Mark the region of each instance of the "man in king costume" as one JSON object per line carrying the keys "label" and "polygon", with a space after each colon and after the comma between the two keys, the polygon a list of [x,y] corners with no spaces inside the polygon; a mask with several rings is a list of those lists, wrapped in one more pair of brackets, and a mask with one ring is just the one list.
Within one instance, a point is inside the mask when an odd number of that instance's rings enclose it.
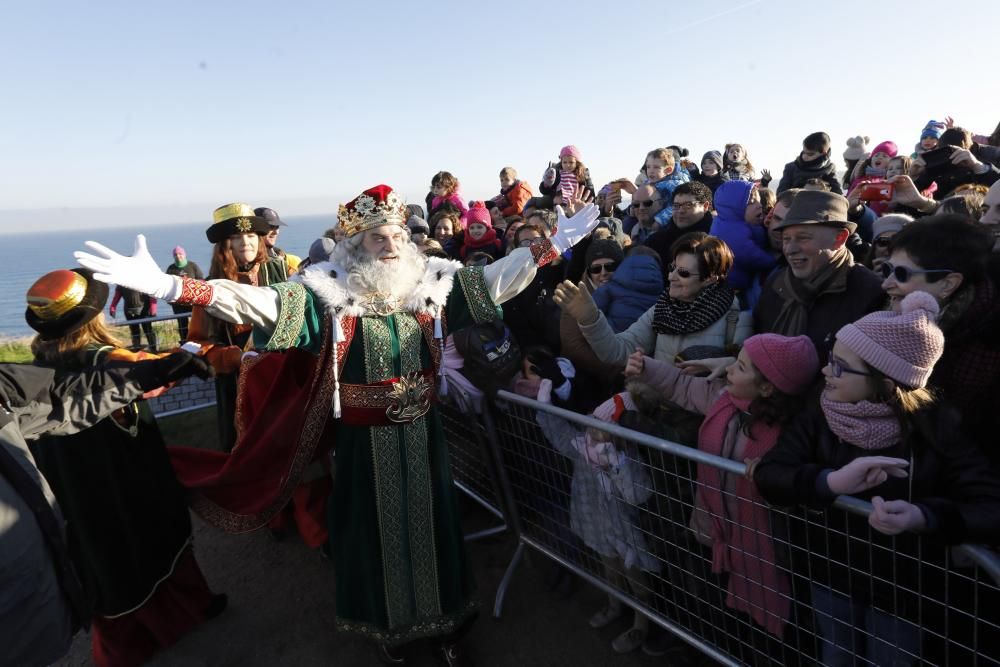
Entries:
{"label": "man in king costume", "polygon": [[312,459],[335,446],[337,464],[328,520],[336,572],[336,627],[374,639],[384,661],[403,665],[401,646],[423,636],[440,640],[440,656],[447,665],[472,664],[457,643],[475,616],[471,573],[467,564],[444,436],[434,404],[438,393],[444,391],[440,364],[447,332],[499,317],[499,306],[530,284],[536,271],[581,240],[596,224],[598,209],[590,204],[567,219],[560,208],[557,229],[543,244],[514,250],[509,256],[485,267],[465,267],[453,260],[424,257],[408,239],[406,206],[390,187],[379,184],[340,208],[338,218],[348,237],[336,246],[329,262],[313,265],[291,281],[260,288],[224,280],[202,281],[163,274],[150,257],[141,234],[130,258],[88,241],[93,254],[77,252],[75,257],[101,280],[127,286],[174,303],[204,306],[211,315],[236,324],[253,324],[256,350],[267,352],[243,362],[237,411],[238,442],[232,453],[181,450],[171,455],[180,480],[190,491],[192,507],[213,524],[236,533],[261,527],[288,499]]}

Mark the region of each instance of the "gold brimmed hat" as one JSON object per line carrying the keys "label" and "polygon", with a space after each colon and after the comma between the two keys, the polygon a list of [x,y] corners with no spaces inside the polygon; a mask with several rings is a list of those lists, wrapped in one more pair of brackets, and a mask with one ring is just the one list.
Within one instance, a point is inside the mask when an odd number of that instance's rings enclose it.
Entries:
{"label": "gold brimmed hat", "polygon": [[270,224],[266,219],[255,214],[253,207],[243,203],[233,203],[219,207],[213,211],[213,223],[206,231],[206,236],[211,243],[218,243],[235,234],[252,232],[261,235],[266,235],[270,229]]}
{"label": "gold brimmed hat", "polygon": [[27,305],[25,318],[29,326],[40,334],[43,340],[53,340],[78,330],[102,312],[109,294],[108,285],[95,279],[91,270],[79,268],[72,270],[56,270],[42,276],[29,288],[26,295]]}
{"label": "gold brimmed hat", "polygon": [[408,212],[403,202],[388,185],[378,185],[365,191],[352,201],[339,207],[338,218],[340,224],[348,236],[352,236],[360,232],[377,227],[387,225],[397,225],[405,228]]}

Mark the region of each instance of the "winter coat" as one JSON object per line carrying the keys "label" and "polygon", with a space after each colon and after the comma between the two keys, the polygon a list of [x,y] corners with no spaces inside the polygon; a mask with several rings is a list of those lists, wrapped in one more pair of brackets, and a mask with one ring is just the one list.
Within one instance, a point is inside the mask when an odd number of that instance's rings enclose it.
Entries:
{"label": "winter coat", "polygon": [[[609,387],[621,374],[622,368],[616,365],[602,362],[591,348],[577,323],[568,312],[561,312],[560,321],[560,336],[561,354],[573,363],[579,374],[586,374],[590,380],[601,383],[608,383]],[[594,289],[589,280],[585,278],[584,282],[585,288],[593,294]],[[605,400],[609,392],[604,392],[601,400]],[[573,386],[580,386],[579,379]]]}
{"label": "winter coat", "polygon": [[503,304],[503,319],[522,349],[531,345],[547,345],[555,354],[559,354],[560,343],[559,336],[559,319],[562,312],[552,299],[553,290],[564,278],[565,266],[563,262],[548,264],[537,269],[535,276],[530,284],[516,296]]}
{"label": "winter coat", "polygon": [[786,164],[776,192],[779,194],[788,189],[803,187],[809,179],[819,178],[829,184],[832,192],[839,194],[843,194],[842,186],[836,176],[836,167],[826,155],[809,162],[802,161],[801,155],[792,162]]}
{"label": "winter coat", "polygon": [[[561,168],[558,164],[553,167],[555,171],[555,177],[554,182],[548,186],[544,180],[539,185],[539,190],[541,194],[550,197],[550,198],[561,194],[560,188],[561,176]],[[590,176],[589,169],[585,169],[585,180],[579,184],[594,194],[598,191],[594,187],[593,183]]]}
{"label": "winter coat", "polygon": [[710,211],[706,211],[703,217],[693,225],[682,229],[676,225],[672,217],[665,226],[645,239],[644,245],[653,249],[660,255],[661,268],[666,278],[669,265],[673,262],[673,257],[670,251],[673,244],[683,235],[696,232],[709,233],[715,218]]}
{"label": "winter coat", "polygon": [[[810,309],[806,330],[798,333],[809,336],[816,348],[819,359],[825,360],[833,344],[835,334],[842,327],[855,321],[866,314],[882,309],[887,297],[881,288],[882,279],[873,272],[860,264],[854,264],[849,270],[845,291],[822,293],[816,298]],[[779,277],[790,269],[786,267],[771,275],[765,284],[760,298],[753,311],[753,329],[755,333],[774,332],[774,324],[783,307],[783,300],[776,290],[780,287]],[[799,335],[791,332],[786,335]]]}
{"label": "winter coat", "polygon": [[603,362],[615,365],[620,371],[624,369],[629,355],[640,347],[655,359],[673,364],[676,355],[691,346],[703,346],[724,347],[729,344],[740,344],[752,334],[749,312],[740,312],[738,299],[734,299],[729,311],[708,328],[694,333],[677,335],[659,334],[653,328],[655,306],[650,308],[625,331],[616,334],[602,312],[595,322],[587,325],[580,324],[579,328],[595,353]]}
{"label": "winter coat", "polygon": [[465,215],[468,211],[468,206],[463,200],[460,193],[456,190],[455,192],[444,197],[436,196],[431,200],[429,217],[433,215],[438,209],[446,203],[452,204],[460,211],[462,219],[463,225],[465,224]]}
{"label": "winter coat", "polygon": [[662,271],[658,263],[653,257],[647,255],[631,254],[621,263],[609,282],[597,288],[593,295],[594,300],[616,333],[620,333],[630,326],[655,304],[658,297],[665,287]]}
{"label": "winter coat", "polygon": [[501,209],[501,215],[507,217],[521,214],[525,205],[533,195],[529,185],[525,182],[521,180],[516,180],[512,186],[506,190],[501,190],[501,194],[493,200]]}
{"label": "winter coat", "polygon": [[679,168],[665,178],[650,184],[655,188],[666,205],[654,216],[654,220],[661,226],[665,226],[672,217],[673,213],[672,201],[674,192],[678,186],[684,183],[690,182],[691,178],[686,169]]}
{"label": "winter coat", "polygon": [[[903,441],[885,449],[869,450],[844,442],[830,430],[818,402],[783,429],[776,446],[763,457],[754,470],[754,479],[761,494],[772,505],[786,507],[801,504],[824,511],[825,516],[811,517],[808,522],[776,515],[776,524],[787,522],[783,530],[775,524],[774,539],[793,545],[809,545],[806,549],[791,548],[791,572],[806,574],[816,584],[829,585],[863,604],[876,604],[888,613],[911,615],[914,600],[895,585],[921,581],[921,561],[941,554],[930,547],[932,543],[956,544],[967,541],[993,543],[1000,534],[1000,478],[990,467],[984,455],[960,431],[960,417],[951,407],[935,405],[913,414],[915,427]],[[826,484],[825,474],[863,456],[885,456],[909,460],[908,477],[889,477],[885,482],[856,496],[868,500],[877,495],[887,500],[905,500],[920,506],[928,520],[924,534],[931,538],[919,552],[917,535],[908,532],[894,537],[870,529],[866,518],[829,507],[835,498]],[[921,586],[922,595],[930,592]]]}
{"label": "winter coat", "polygon": [[761,225],[751,225],[745,221],[744,215],[754,184],[748,181],[732,180],[720,187],[714,201],[718,214],[712,226],[711,234],[726,242],[733,253],[735,262],[727,278],[727,282],[734,290],[745,291],[749,289],[755,277],[761,273],[765,274],[776,266],[776,259],[767,246],[767,230]]}
{"label": "winter coat", "polygon": [[719,186],[728,180],[721,172],[713,176],[707,176],[702,173],[692,178],[693,181],[699,182],[707,186],[714,195]]}

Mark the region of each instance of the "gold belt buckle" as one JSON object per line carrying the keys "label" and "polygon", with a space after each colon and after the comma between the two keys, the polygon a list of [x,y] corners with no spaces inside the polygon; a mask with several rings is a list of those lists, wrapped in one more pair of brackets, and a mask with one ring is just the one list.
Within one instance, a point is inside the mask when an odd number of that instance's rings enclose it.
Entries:
{"label": "gold belt buckle", "polygon": [[393,383],[391,392],[387,396],[390,403],[386,410],[386,416],[391,422],[404,423],[410,422],[424,415],[429,411],[431,386],[425,375],[421,372],[412,372]]}

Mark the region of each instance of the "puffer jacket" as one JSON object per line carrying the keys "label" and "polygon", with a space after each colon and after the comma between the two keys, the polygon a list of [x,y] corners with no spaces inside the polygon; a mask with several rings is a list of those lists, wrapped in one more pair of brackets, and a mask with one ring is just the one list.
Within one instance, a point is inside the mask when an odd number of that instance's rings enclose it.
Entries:
{"label": "puffer jacket", "polygon": [[658,296],[664,290],[664,281],[662,271],[656,259],[648,255],[630,254],[620,265],[609,282],[597,288],[593,295],[594,300],[616,333],[620,333],[630,326],[655,304]]}
{"label": "puffer jacket", "polygon": [[712,225],[710,234],[723,240],[733,252],[735,263],[727,278],[728,285],[736,290],[747,291],[755,277],[761,274],[767,275],[776,265],[777,261],[773,254],[768,250],[766,229],[761,225],[751,225],[745,221],[744,214],[755,184],[742,180],[730,180],[720,186],[717,191],[714,200],[718,215]]}
{"label": "puffer jacket", "polygon": [[826,182],[834,193],[843,195],[843,188],[836,175],[836,166],[830,161],[829,156],[823,156],[812,161],[806,162],[802,160],[801,155],[792,162],[786,164],[776,192],[779,194],[788,189],[803,187],[809,179],[818,178]]}

